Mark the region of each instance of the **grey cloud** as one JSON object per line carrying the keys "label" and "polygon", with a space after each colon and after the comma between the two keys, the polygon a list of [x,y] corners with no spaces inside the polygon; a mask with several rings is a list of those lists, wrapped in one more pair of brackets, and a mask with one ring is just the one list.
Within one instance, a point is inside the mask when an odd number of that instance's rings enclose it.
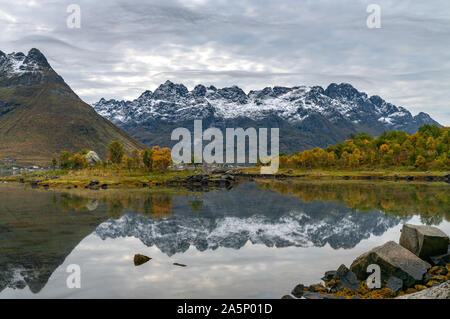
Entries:
{"label": "grey cloud", "polygon": [[45,53],[52,65],[84,100],[91,103],[101,98],[135,98],[145,89],[154,89],[167,79],[192,87],[200,83],[222,86],[237,85],[247,91],[268,86],[327,85],[332,82],[348,82],[370,95],[376,94],[393,103],[407,107],[416,113],[423,111],[449,126],[450,74],[450,3],[437,0],[422,2],[407,0],[397,2],[378,0],[382,10],[382,29],[371,30],[366,27],[366,7],[372,0],[319,0],[315,1],[281,0],[277,1],[263,0],[196,1],[192,0],[123,0],[99,1],[79,0],[82,16],[82,29],[70,29],[66,28],[66,7],[74,1],[34,1],[35,6],[24,0],[11,1],[0,0],[0,25],[5,31],[0,34],[0,49],[5,52],[26,51],[35,46]]}

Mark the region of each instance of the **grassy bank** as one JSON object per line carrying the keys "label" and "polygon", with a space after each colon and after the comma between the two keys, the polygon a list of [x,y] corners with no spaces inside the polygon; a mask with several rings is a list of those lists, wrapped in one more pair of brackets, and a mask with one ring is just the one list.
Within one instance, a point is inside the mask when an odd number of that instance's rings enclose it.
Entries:
{"label": "grassy bank", "polygon": [[[75,187],[83,188],[95,180],[100,185],[107,184],[109,188],[140,188],[144,183],[150,186],[162,186],[169,181],[181,181],[192,175],[201,174],[200,170],[194,171],[175,171],[169,170],[164,172],[150,171],[143,169],[132,169],[105,167],[93,167],[79,170],[56,170],[27,173],[0,178],[4,182],[31,183],[45,184],[50,188],[62,188]],[[331,170],[315,169],[311,170],[293,169],[280,169],[276,175],[281,175],[290,176],[294,179],[303,180],[334,180],[355,179],[367,177],[378,179],[394,180],[396,176],[400,178],[411,176],[418,181],[430,176],[437,176],[442,177],[449,173],[442,171],[423,172],[418,171],[384,170]],[[235,171],[234,174],[239,175],[239,172],[245,174],[260,175],[260,167],[246,167]]]}
{"label": "grassy bank", "polygon": [[34,172],[0,178],[0,181],[9,182],[21,182],[26,183],[37,182],[40,184],[46,183],[49,188],[57,188],[78,187],[82,188],[88,185],[93,181],[97,181],[99,185],[108,184],[108,188],[120,187],[121,188],[131,188],[142,187],[143,183],[154,185],[162,184],[170,180],[183,179],[195,173],[194,172],[186,171],[151,172],[143,169],[115,169],[109,168],[90,168],[79,170],[61,170]]}

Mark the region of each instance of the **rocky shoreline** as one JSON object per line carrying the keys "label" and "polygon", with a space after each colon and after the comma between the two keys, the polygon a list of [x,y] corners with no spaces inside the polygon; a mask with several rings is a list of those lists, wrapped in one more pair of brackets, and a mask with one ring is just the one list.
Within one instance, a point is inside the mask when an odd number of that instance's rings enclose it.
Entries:
{"label": "rocky shoreline", "polygon": [[[339,180],[343,180],[378,181],[405,181],[410,182],[414,181],[435,182],[441,182],[450,183],[450,173],[442,176],[436,175],[429,175],[417,176],[407,175],[403,176],[398,174],[394,174],[393,176],[381,176],[369,175],[361,176],[355,175],[333,176],[332,179]],[[270,175],[252,174],[244,173],[240,172],[240,173],[234,175],[240,178],[258,179],[273,179],[280,180],[294,178],[307,178],[310,176],[307,174],[302,174],[298,175],[290,174],[274,174]],[[316,176],[317,180],[322,178],[320,176]]]}
{"label": "rocky shoreline", "polygon": [[323,283],[306,286],[302,284],[295,286],[290,295],[285,295],[281,299],[391,299],[395,298],[404,299],[450,299],[450,254],[449,237],[436,227],[428,226],[405,224],[402,229],[402,233],[398,244],[393,241],[388,242],[381,246],[376,247],[355,259],[349,268],[342,264],[337,270],[327,271],[322,279]]}

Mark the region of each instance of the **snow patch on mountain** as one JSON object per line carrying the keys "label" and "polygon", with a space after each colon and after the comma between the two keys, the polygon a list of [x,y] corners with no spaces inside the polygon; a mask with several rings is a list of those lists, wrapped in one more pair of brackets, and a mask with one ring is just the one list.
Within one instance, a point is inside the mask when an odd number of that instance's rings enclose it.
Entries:
{"label": "snow patch on mountain", "polygon": [[16,53],[14,52],[7,55],[0,51],[0,76],[13,77],[22,75],[26,73],[41,73],[48,67],[48,63],[44,56],[36,49],[31,49],[27,56],[21,52]]}
{"label": "snow patch on mountain", "polygon": [[358,124],[364,124],[371,120],[386,126],[386,130],[393,129],[402,129],[414,122],[415,118],[404,108],[393,105],[376,96],[369,97],[366,93],[360,92],[347,83],[338,84],[332,83],[325,90],[318,86],[276,87],[268,87],[261,90],[251,91],[247,94],[237,86],[218,89],[213,86],[207,87],[198,84],[191,92],[182,84],[175,84],[170,81],[166,81],[153,92],[147,90],[138,98],[132,101],[105,100],[104,98],[92,105],[97,112],[119,126],[136,125],[148,122],[161,120],[173,123],[201,118],[210,117],[225,119],[248,118],[254,120],[259,120],[274,117],[278,117],[291,123],[300,123],[313,114],[318,114],[333,122],[343,119]]}

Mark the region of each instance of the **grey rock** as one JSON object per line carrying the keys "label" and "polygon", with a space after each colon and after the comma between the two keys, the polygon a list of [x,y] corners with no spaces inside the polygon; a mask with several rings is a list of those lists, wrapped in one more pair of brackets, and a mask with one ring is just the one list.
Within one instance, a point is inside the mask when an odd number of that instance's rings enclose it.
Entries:
{"label": "grey rock", "polygon": [[401,279],[394,276],[391,276],[388,280],[386,284],[386,287],[391,289],[392,290],[397,293],[397,292],[403,288],[403,282]]}
{"label": "grey rock", "polygon": [[359,280],[365,281],[369,275],[367,272],[367,267],[372,264],[376,264],[380,266],[381,270],[381,278],[382,282],[387,281],[392,275],[402,280],[404,287],[409,287],[415,284],[416,281],[421,281],[426,272],[431,266],[430,264],[422,260],[407,249],[392,241],[390,241],[385,244],[377,247],[358,257],[352,264],[350,268]]}
{"label": "grey rock", "polygon": [[101,163],[102,162],[100,158],[96,152],[92,151],[90,151],[85,155],[85,159],[88,161],[89,165],[96,165]]}
{"label": "grey rock", "polygon": [[284,295],[284,296],[280,298],[282,299],[297,299],[293,297],[294,296],[288,295]]}
{"label": "grey rock", "polygon": [[414,293],[398,297],[395,299],[450,299],[450,281],[446,281],[446,282],[436,286]]}
{"label": "grey rock", "polygon": [[303,298],[308,299],[335,299],[335,297],[334,296],[322,294],[314,292],[305,292],[303,296]]}
{"label": "grey rock", "polygon": [[303,290],[305,286],[302,284],[297,285],[292,291],[291,294],[296,297],[299,298],[303,296],[304,292],[304,290]]}
{"label": "grey rock", "polygon": [[350,270],[344,265],[342,264],[338,269],[332,279],[339,280],[339,284],[337,286],[338,289],[343,287],[346,288],[354,290],[358,290],[360,287],[357,278],[354,273]]}
{"label": "grey rock", "polygon": [[417,225],[405,224],[402,229],[402,233],[400,239],[400,245],[404,247],[422,259],[427,259],[432,256],[442,255],[448,253],[449,238],[446,234],[436,227],[423,225]]}
{"label": "grey rock", "polygon": [[331,280],[332,280],[336,273],[336,271],[334,270],[330,271],[326,271],[324,275],[324,277],[320,278],[324,281],[327,282]]}
{"label": "grey rock", "polygon": [[445,265],[450,263],[450,250],[449,248],[449,252],[445,254],[437,256],[434,256],[430,257],[430,260],[433,265],[445,266]]}

